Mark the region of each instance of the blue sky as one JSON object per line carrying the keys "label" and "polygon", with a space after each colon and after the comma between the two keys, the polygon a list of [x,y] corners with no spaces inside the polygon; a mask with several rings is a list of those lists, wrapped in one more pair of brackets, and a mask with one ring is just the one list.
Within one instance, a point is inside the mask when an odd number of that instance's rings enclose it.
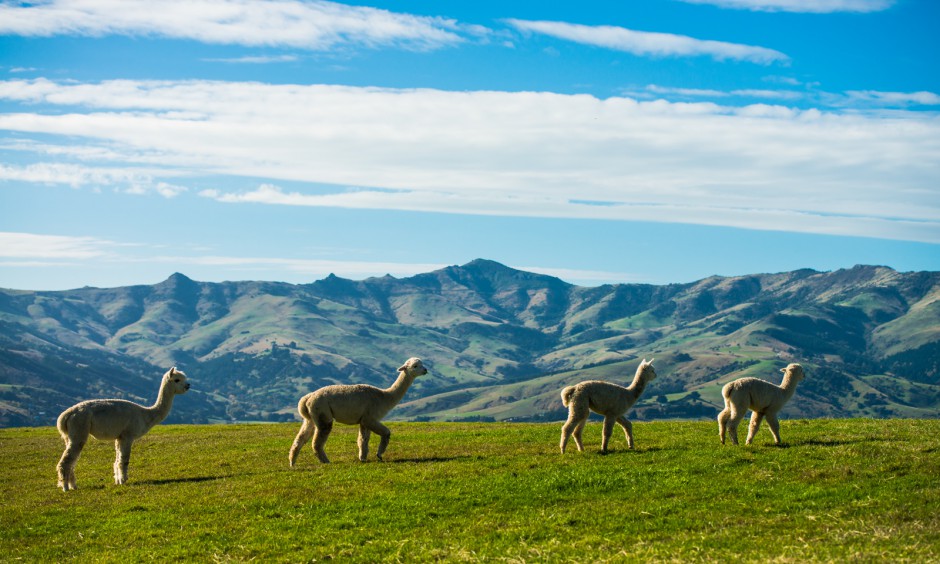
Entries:
{"label": "blue sky", "polygon": [[551,2],[356,2],[217,0],[45,0],[0,3],[0,287],[44,290],[157,283],[176,271],[202,281],[271,280],[304,283],[326,277],[406,276],[483,257],[581,284],[688,282],[709,276],[882,264],[901,270],[940,270],[940,3],[933,0],[658,0]]}

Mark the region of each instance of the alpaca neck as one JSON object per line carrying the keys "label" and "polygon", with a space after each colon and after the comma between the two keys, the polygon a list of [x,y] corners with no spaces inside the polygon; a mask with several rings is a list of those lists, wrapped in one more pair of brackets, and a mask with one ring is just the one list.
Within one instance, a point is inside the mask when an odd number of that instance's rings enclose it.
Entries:
{"label": "alpaca neck", "polygon": [[643,392],[647,384],[647,380],[644,373],[643,367],[642,366],[638,368],[633,380],[627,389],[630,390],[634,398],[638,398]]}
{"label": "alpaca neck", "polygon": [[397,404],[403,397],[414,380],[416,376],[409,376],[406,371],[400,371],[398,377],[391,387],[384,390],[393,405]]}
{"label": "alpaca neck", "polygon": [[149,425],[151,427],[159,423],[167,417],[171,409],[175,393],[171,392],[172,380],[167,378],[162,384],[155,404],[146,409],[150,418]]}
{"label": "alpaca neck", "polygon": [[631,384],[627,389],[631,394],[634,399],[639,398],[642,394],[647,384],[646,380],[638,376],[637,376]]}
{"label": "alpaca neck", "polygon": [[786,373],[780,387],[783,391],[785,398],[789,399],[795,392],[797,385],[798,381],[792,378]]}

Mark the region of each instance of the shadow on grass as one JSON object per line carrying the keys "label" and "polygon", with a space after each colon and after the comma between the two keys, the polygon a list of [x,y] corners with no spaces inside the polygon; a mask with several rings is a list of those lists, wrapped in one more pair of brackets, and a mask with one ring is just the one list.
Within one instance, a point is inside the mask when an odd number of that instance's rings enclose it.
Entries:
{"label": "shadow on grass", "polygon": [[388,460],[384,461],[384,463],[394,464],[405,463],[429,463],[448,462],[462,460],[468,460],[478,458],[470,455],[463,455],[459,456],[442,457],[438,456],[405,458]]}
{"label": "shadow on grass", "polygon": [[784,449],[806,447],[833,447],[867,443],[879,442],[883,439],[876,437],[867,437],[863,438],[843,439],[811,439],[788,442],[784,441],[781,445],[776,445],[772,443],[761,445],[768,448],[777,448]]}
{"label": "shadow on grass", "polygon": [[146,480],[131,482],[131,484],[148,485],[166,485],[171,484],[194,483],[206,482],[229,478],[233,475],[219,475],[217,476],[201,476],[180,478],[166,479]]}

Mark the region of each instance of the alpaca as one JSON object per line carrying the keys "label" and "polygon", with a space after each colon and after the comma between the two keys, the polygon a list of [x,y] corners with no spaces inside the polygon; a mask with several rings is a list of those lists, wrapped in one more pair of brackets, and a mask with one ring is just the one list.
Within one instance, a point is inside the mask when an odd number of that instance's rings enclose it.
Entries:
{"label": "alpaca", "polygon": [[313,437],[313,449],[321,463],[329,463],[324,447],[335,420],[348,425],[359,425],[358,444],[360,462],[366,462],[368,454],[368,447],[371,431],[382,437],[375,457],[380,461],[389,443],[391,431],[379,421],[403,398],[407,390],[416,378],[428,372],[419,358],[411,358],[398,369],[399,375],[391,387],[384,389],[362,384],[356,385],[333,385],[324,387],[301,398],[298,404],[298,410],[303,419],[303,424],[294,441],[289,454],[290,467],[294,467],[297,456],[304,445]]}
{"label": "alpaca", "polygon": [[781,386],[756,378],[743,378],[727,383],[722,390],[725,406],[718,416],[720,443],[725,444],[726,431],[734,445],[738,445],[737,428],[749,408],[752,412],[746,444],[750,445],[759,428],[762,420],[766,417],[771,432],[777,445],[781,444],[777,414],[793,395],[797,385],[805,376],[803,369],[800,364],[792,363],[781,370],[784,374]]}
{"label": "alpaca", "polygon": [[129,401],[117,399],[100,399],[81,402],[67,409],[58,417],[57,428],[65,444],[65,450],[57,466],[58,484],[65,491],[76,488],[75,466],[89,435],[100,440],[114,440],[116,452],[114,467],[115,484],[122,485],[126,483],[131,449],[133,442],[148,432],[151,428],[165,419],[170,412],[175,394],[184,394],[190,387],[185,374],[173,367],[163,375],[156,404],[146,407]]}
{"label": "alpaca", "polygon": [[625,387],[604,381],[586,381],[564,388],[561,393],[563,405],[569,408],[569,416],[562,428],[560,445],[561,453],[564,455],[569,437],[573,434],[578,450],[583,452],[582,433],[591,411],[604,416],[602,439],[602,452],[606,454],[608,450],[608,444],[615,422],[623,428],[629,448],[634,448],[632,425],[625,415],[642,394],[647,384],[657,376],[652,364],[653,360],[648,361],[644,359],[637,368],[633,381],[629,387]]}

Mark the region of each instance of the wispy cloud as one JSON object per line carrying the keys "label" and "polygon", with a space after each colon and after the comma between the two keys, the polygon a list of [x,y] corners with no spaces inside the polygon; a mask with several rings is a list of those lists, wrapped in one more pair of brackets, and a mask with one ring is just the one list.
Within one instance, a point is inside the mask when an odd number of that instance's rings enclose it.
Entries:
{"label": "wispy cloud", "polygon": [[318,0],[162,0],[157,10],[151,0],[41,0],[34,2],[0,4],[0,34],[49,37],[58,35],[99,37],[108,35],[153,36],[200,41],[205,43],[324,50],[346,45],[377,47],[391,46],[417,50],[434,49],[463,42],[463,32],[478,33],[481,29],[474,27],[462,28],[453,20],[404,14],[368,7],[354,6]]}
{"label": "wispy cloud", "polygon": [[652,84],[641,88],[625,89],[623,93],[642,99],[651,99],[657,97],[663,97],[674,100],[704,99],[723,100],[731,98],[752,99],[760,99],[785,103],[801,102],[814,104],[832,109],[838,108],[842,109],[849,108],[856,110],[900,109],[940,105],[940,95],[929,91],[909,92],[850,91],[842,93],[826,92],[811,87],[803,90],[783,89],[742,89],[726,90],[671,87]]}
{"label": "wispy cloud", "polygon": [[13,232],[0,232],[0,259],[27,259],[31,261],[46,260],[85,260],[104,257],[110,254],[115,244],[109,241],[91,237],[75,237]]}
{"label": "wispy cloud", "polygon": [[823,13],[846,12],[865,13],[885,10],[893,6],[898,0],[680,0],[688,3],[713,5],[725,8],[773,12]]}
{"label": "wispy cloud", "polygon": [[[111,269],[116,265],[145,264],[155,272],[168,272],[172,269],[183,268],[201,281],[219,282],[234,279],[262,279],[273,270],[281,273],[283,282],[306,283],[334,274],[343,278],[360,279],[390,275],[396,277],[407,277],[444,268],[449,264],[361,260],[312,259],[270,256],[230,256],[214,254],[208,249],[191,249],[189,254],[161,255],[145,245],[121,244],[95,237],[68,236],[15,232],[0,232],[0,269],[6,269],[7,273],[19,268],[58,267],[69,265],[87,269]],[[554,276],[573,283],[585,284],[612,283],[643,280],[641,276],[629,273],[591,270],[550,268],[539,266],[515,266],[520,269]],[[63,289],[50,280],[50,284],[38,289]],[[146,247],[146,253],[135,252]]]}
{"label": "wispy cloud", "polygon": [[299,57],[295,55],[282,55],[278,56],[248,56],[233,58],[219,58],[203,59],[207,62],[217,62],[231,64],[265,64],[278,63],[295,62],[299,60]]}
{"label": "wispy cloud", "polygon": [[174,197],[187,190],[187,188],[156,179],[153,175],[130,169],[97,168],[65,163],[34,163],[23,166],[17,166],[0,164],[0,181],[15,181],[46,184],[62,184],[75,188],[88,187],[99,189],[107,187],[130,194],[142,194],[155,193],[168,198]]}
{"label": "wispy cloud", "polygon": [[657,85],[647,85],[643,90],[630,92],[643,98],[645,93],[652,96],[666,95],[687,98],[730,98],[734,97],[784,101],[794,101],[804,99],[807,95],[803,92],[790,90],[744,89],[726,90],[680,88],[676,87],[668,87]]}
{"label": "wispy cloud", "polygon": [[778,51],[763,47],[709,40],[703,40],[681,35],[631,30],[626,28],[613,26],[593,26],[553,21],[534,21],[514,19],[507,19],[507,23],[520,31],[547,35],[556,38],[592,46],[626,52],[640,56],[669,57],[681,57],[708,56],[718,60],[739,60],[762,64],[769,64],[788,61],[789,57]]}
{"label": "wispy cloud", "polygon": [[901,106],[899,107],[924,105],[927,106],[933,106],[940,105],[940,95],[932,92],[923,91],[907,93],[903,92],[856,91],[848,91],[847,94],[850,103],[856,104],[861,103],[872,104],[882,106]]}
{"label": "wispy cloud", "polygon": [[48,145],[58,139],[74,148],[84,146],[111,170],[128,170],[146,163],[152,179],[186,187],[185,169],[205,187],[207,178],[220,175],[262,179],[257,188],[200,190],[201,196],[226,203],[412,210],[444,213],[644,220],[940,242],[940,205],[935,196],[936,178],[940,177],[940,121],[933,113],[897,111],[890,114],[805,110],[765,103],[737,107],[708,102],[676,102],[530,92],[464,92],[197,81],[68,83],[40,80],[0,82],[0,99],[11,105],[22,102],[21,112],[0,115],[0,128],[44,143],[15,145],[24,153],[33,146],[42,151],[36,168],[6,166],[6,177],[46,183],[45,173],[66,184],[70,173],[39,165],[50,161]]}

